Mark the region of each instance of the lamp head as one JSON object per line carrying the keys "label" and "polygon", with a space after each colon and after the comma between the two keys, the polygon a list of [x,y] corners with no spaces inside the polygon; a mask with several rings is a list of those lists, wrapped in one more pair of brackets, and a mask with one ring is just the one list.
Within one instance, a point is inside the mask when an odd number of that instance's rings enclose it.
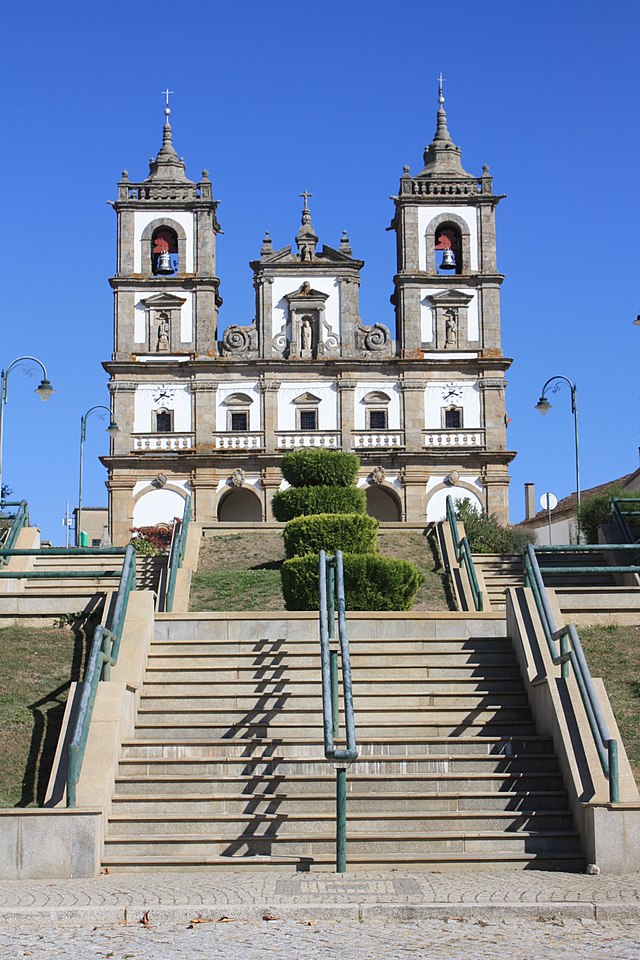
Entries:
{"label": "lamp head", "polygon": [[112,437],[116,435],[119,431],[119,427],[117,423],[112,419],[111,420],[107,429],[108,434]]}
{"label": "lamp head", "polygon": [[55,391],[52,386],[49,380],[44,377],[35,391],[38,395],[43,401],[47,401]]}
{"label": "lamp head", "polygon": [[546,415],[548,413],[552,406],[546,397],[543,394],[534,408],[539,411],[542,415]]}

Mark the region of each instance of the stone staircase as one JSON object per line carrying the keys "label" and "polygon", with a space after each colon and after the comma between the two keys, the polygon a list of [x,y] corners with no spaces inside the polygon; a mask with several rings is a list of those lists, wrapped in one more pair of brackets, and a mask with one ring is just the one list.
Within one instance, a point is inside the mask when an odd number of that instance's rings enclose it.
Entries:
{"label": "stone staircase", "polygon": [[[250,868],[335,869],[335,772],[323,756],[319,648],[316,619],[308,615],[199,615],[157,617],[133,739],[124,742],[108,822],[103,864],[111,873],[153,869]],[[441,620],[426,614],[349,618],[356,725],[360,758],[348,770],[348,869],[541,868],[571,870],[585,866],[550,739],[537,736],[504,621],[490,617],[474,620],[455,613]]]}
{"label": "stone staircase", "polygon": [[505,610],[505,591],[510,587],[523,586],[523,563],[521,554],[473,554],[473,562],[477,572],[483,578],[487,597],[491,609],[498,610]]}

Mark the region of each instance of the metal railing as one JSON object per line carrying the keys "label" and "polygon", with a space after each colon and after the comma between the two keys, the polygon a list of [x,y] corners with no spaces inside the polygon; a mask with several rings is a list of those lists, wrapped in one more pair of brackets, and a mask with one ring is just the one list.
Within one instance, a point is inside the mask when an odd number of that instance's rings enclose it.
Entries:
{"label": "metal railing", "polygon": [[638,538],[632,529],[626,517],[634,517],[636,523],[640,522],[640,498],[612,498],[610,505],[611,518],[618,530],[623,541],[628,544],[634,544],[638,542]]}
{"label": "metal railing", "polygon": [[[23,528],[29,526],[28,504],[26,500],[20,501],[0,501],[0,515],[5,507],[17,507],[16,513],[12,516],[4,518],[12,521],[3,543],[4,547],[9,550],[13,548],[20,532]],[[5,565],[8,561],[8,557],[2,556],[1,562]]]}
{"label": "metal railing", "polygon": [[[346,625],[346,611],[342,552],[338,550],[334,557],[328,557],[323,549],[319,555],[319,625],[321,653],[324,744],[325,757],[334,764],[336,771],[336,873],[346,873],[346,767],[358,757],[355,728],[349,642]],[[338,650],[332,647],[335,637],[335,604],[337,598],[338,633],[342,670],[343,702],[346,748],[336,748],[336,740],[339,735],[339,701]]]}
{"label": "metal railing", "polygon": [[136,552],[130,544],[126,549],[119,586],[114,605],[105,625],[98,625],[95,630],[86,671],[73,735],[68,748],[67,807],[76,807],[76,791],[84,756],[92,713],[100,680],[109,681],[111,669],[117,662],[129,596],[136,584]]}
{"label": "metal railing", "polygon": [[611,803],[619,802],[618,742],[610,737],[608,729],[575,625],[569,624],[557,629],[533,545],[528,544],[523,556],[525,586],[529,586],[532,590],[553,664],[561,666],[562,678],[568,678],[572,667],[603,771],[609,783],[609,799]]}
{"label": "metal railing", "polygon": [[182,519],[175,524],[172,537],[169,556],[167,584],[163,607],[165,612],[172,612],[178,571],[182,566],[186,547],[186,543],[191,515],[191,495],[187,495]]}
{"label": "metal railing", "polygon": [[[97,562],[108,557],[123,557],[125,553],[125,548],[112,547],[108,548],[100,547],[45,547],[22,549],[10,548],[6,545],[0,548],[0,562],[5,563],[12,557],[26,557],[31,556],[39,558],[56,557],[68,558],[73,557],[87,557],[96,558]],[[49,570],[41,571],[32,569],[19,571],[0,571],[0,579],[88,579],[116,577],[120,577],[121,569],[92,568],[85,570]]]}
{"label": "metal railing", "polygon": [[[535,545],[533,549],[537,555],[551,554],[588,555],[589,553],[600,554],[631,551],[633,555],[632,560],[636,559],[639,552],[638,544],[628,543],[619,544],[583,544],[561,545]],[[557,574],[570,575],[593,574],[622,573],[640,573],[640,566],[636,563],[612,565],[614,564],[578,565],[574,564],[568,566],[546,565],[539,566],[541,573],[550,575]]]}
{"label": "metal railing", "polygon": [[456,559],[466,570],[476,611],[482,612],[484,603],[483,593],[480,589],[470,547],[466,536],[460,538],[458,533],[457,520],[452,496],[448,495],[446,499],[446,515],[449,525],[454,546]]}

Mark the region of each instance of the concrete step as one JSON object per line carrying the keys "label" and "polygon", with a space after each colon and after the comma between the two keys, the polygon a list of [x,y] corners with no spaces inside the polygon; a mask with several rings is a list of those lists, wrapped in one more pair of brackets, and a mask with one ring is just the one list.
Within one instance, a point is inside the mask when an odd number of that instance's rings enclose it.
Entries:
{"label": "concrete step", "polygon": [[[209,795],[189,793],[160,795],[125,793],[114,795],[112,802],[113,815],[125,815],[171,817],[233,816],[264,813],[295,815],[312,819],[319,815],[329,815],[335,818],[335,783],[327,781],[319,785],[323,788],[295,795],[285,793],[280,787],[256,796],[238,791],[220,795]],[[475,812],[510,811],[514,813],[532,813],[543,810],[567,809],[567,797],[564,789],[548,789],[546,784],[530,790],[515,788],[500,790],[475,789],[461,792],[457,790],[440,792],[436,789],[416,789],[410,793],[388,791],[383,783],[378,790],[372,788],[367,794],[348,792],[348,817],[359,815],[377,816],[377,812],[417,814],[428,813]]]}
{"label": "concrete step", "polygon": [[[527,736],[536,733],[529,713],[522,721],[494,713],[472,715],[467,718],[446,717],[425,719],[425,711],[419,711],[416,717],[408,718],[395,713],[391,719],[365,719],[359,713],[357,720],[357,734],[359,738],[366,739],[393,734],[411,738],[423,735],[427,737],[437,736],[450,737],[463,732],[468,736],[499,736],[505,734]],[[287,739],[302,729],[321,731],[323,726],[319,723],[301,725],[298,719],[279,716],[273,719],[258,717],[230,723],[195,720],[183,714],[178,722],[175,718],[147,718],[144,722],[139,718],[135,727],[136,735],[146,738],[173,739],[179,742],[201,739],[205,737],[231,739],[236,736],[280,739]]]}
{"label": "concrete step", "polygon": [[[195,679],[202,681],[214,680],[225,683],[240,681],[244,682],[285,675],[294,681],[317,681],[320,677],[320,659],[304,658],[308,663],[277,662],[270,664],[221,664],[209,658],[152,658],[147,666],[146,677],[147,682],[189,682]],[[476,662],[464,655],[457,657],[450,655],[446,660],[443,655],[439,659],[410,658],[416,662],[408,663],[404,661],[388,664],[377,662],[365,665],[351,660],[355,682],[378,679],[403,681],[424,678],[452,679],[482,676],[501,678],[521,678],[516,661],[506,657],[489,659],[483,663]]]}
{"label": "concrete step", "polygon": [[[191,678],[169,682],[146,679],[142,691],[142,697],[145,703],[152,701],[161,702],[190,699],[196,707],[200,701],[216,701],[222,706],[230,701],[237,701],[239,706],[249,700],[262,702],[265,696],[287,695],[289,702],[316,700],[322,696],[321,677],[302,681],[295,680],[286,675],[272,677],[266,676],[248,681],[218,681],[214,679],[204,682],[194,674]],[[445,697],[453,693],[462,700],[475,694],[479,697],[492,696],[509,698],[515,695],[524,696],[522,680],[489,677],[485,676],[477,678],[427,678],[409,677],[401,679],[392,679],[385,676],[367,680],[353,678],[353,690],[361,705],[372,704],[375,698],[383,707],[392,697],[402,704],[419,705],[424,697]]]}
{"label": "concrete step", "polygon": [[[316,659],[319,655],[319,640],[317,636],[306,640],[287,639],[280,641],[249,641],[183,640],[179,642],[162,642],[155,639],[150,646],[150,659],[159,656],[215,657],[222,663],[226,658],[235,665],[279,657],[297,661],[299,657],[310,656]],[[482,637],[477,638],[419,639],[405,638],[371,641],[350,641],[350,651],[353,662],[360,662],[358,657],[366,657],[362,665],[378,662],[377,657],[391,657],[394,664],[396,657],[408,655],[462,655],[466,653],[471,656],[512,655],[511,641],[502,637]]]}

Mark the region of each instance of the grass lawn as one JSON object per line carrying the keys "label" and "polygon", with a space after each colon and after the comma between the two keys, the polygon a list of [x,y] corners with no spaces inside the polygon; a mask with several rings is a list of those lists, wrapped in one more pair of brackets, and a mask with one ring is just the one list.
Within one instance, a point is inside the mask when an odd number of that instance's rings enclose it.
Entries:
{"label": "grass lawn", "polygon": [[[198,572],[193,576],[190,599],[190,610],[195,611],[262,610],[284,610],[284,603],[281,588],[280,567],[285,555],[280,530],[267,530],[208,536],[201,548]],[[391,530],[380,532],[377,540],[381,555],[413,561],[425,573],[426,581],[419,591],[413,608],[419,610],[450,610],[445,589],[446,576],[437,571],[437,560],[429,541],[421,530]]]}
{"label": "grass lawn", "polygon": [[640,625],[611,625],[606,626],[580,627],[579,633],[591,674],[604,680],[611,703],[636,780],[640,784]]}
{"label": "grass lawn", "polygon": [[65,707],[70,681],[78,678],[83,666],[86,644],[82,632],[75,633],[71,628],[39,628],[9,626],[0,628],[0,807],[38,805],[43,802]]}

